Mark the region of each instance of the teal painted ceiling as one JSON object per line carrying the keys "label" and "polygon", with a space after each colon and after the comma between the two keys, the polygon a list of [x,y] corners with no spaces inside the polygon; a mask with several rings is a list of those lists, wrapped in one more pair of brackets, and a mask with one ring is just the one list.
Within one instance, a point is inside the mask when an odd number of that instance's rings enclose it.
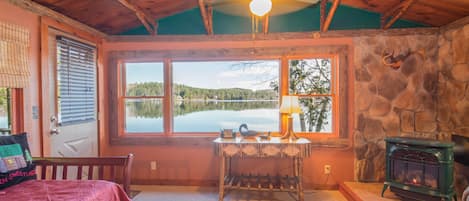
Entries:
{"label": "teal painted ceiling", "polygon": [[[314,5],[292,13],[276,16],[271,16],[269,24],[269,33],[286,32],[297,32],[318,31],[320,26],[320,16],[319,5]],[[202,18],[200,14],[200,9],[197,7],[190,10],[168,17],[158,20],[158,35],[189,35],[206,34]],[[380,29],[380,14],[342,5],[338,7],[330,26],[329,30],[373,29]],[[252,33],[251,22],[251,18],[245,17],[229,15],[213,10],[213,26],[214,34],[235,34]],[[425,27],[427,25],[405,20],[398,20],[391,28]],[[149,35],[143,25],[126,31],[120,35]],[[329,2],[328,8],[331,6]]]}

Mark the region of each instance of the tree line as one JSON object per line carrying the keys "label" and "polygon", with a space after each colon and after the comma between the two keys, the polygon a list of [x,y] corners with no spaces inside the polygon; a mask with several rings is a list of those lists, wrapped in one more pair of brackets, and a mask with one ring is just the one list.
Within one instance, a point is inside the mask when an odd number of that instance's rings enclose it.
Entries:
{"label": "tree line", "polygon": [[8,100],[7,93],[7,89],[5,88],[0,88],[0,114],[5,113],[7,109]]}
{"label": "tree line", "polygon": [[[209,102],[201,101],[183,101],[176,101],[173,106],[173,116],[179,116],[189,114],[195,112],[205,111],[222,110],[238,111],[252,109],[274,108],[278,108],[278,101],[257,101],[235,102],[225,102],[207,101]],[[161,102],[153,101],[146,101],[142,102],[138,101],[139,102],[127,102],[126,105],[128,107],[129,115],[132,116],[148,118],[161,118],[163,115],[163,106]]]}
{"label": "tree line", "polygon": [[[274,89],[256,90],[256,91],[248,89],[236,88],[212,89],[200,88],[174,83],[173,86],[173,96],[177,99],[189,100],[193,99],[198,100],[278,100],[278,93]],[[163,95],[164,91],[163,83],[159,82],[147,82],[143,83],[132,84],[128,85],[127,96],[150,96]]]}

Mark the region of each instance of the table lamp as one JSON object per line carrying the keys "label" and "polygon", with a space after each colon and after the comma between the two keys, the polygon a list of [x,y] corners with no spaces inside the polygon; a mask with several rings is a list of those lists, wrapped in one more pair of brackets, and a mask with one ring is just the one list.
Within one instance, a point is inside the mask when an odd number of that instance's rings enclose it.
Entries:
{"label": "table lamp", "polygon": [[288,125],[287,130],[283,136],[280,138],[285,139],[296,139],[298,138],[293,131],[293,119],[292,114],[295,113],[301,113],[301,109],[299,105],[298,96],[283,96],[281,105],[280,109],[280,113],[288,114]]}

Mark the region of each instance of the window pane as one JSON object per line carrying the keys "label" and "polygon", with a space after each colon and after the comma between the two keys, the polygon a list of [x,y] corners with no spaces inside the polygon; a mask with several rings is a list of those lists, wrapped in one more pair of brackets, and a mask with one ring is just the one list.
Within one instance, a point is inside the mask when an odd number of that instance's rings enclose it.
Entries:
{"label": "window pane", "polygon": [[247,123],[250,130],[265,131],[279,131],[279,126],[278,97],[279,65],[279,61],[262,61],[230,61],[208,62],[177,62],[173,63],[173,94],[174,98],[173,119],[173,124],[174,132],[218,132],[221,128],[238,130],[240,124]]}
{"label": "window pane", "polygon": [[68,125],[81,123],[85,121],[92,121],[96,119],[96,73],[95,48],[79,42],[63,37],[59,37],[57,41],[57,103],[58,123],[61,125]]}
{"label": "window pane", "polygon": [[293,123],[294,131],[299,132],[309,132],[328,133],[332,133],[332,97],[303,97],[299,99],[302,110],[302,114],[293,114]]}
{"label": "window pane", "polygon": [[315,59],[310,59],[290,60],[289,63],[289,79],[289,94],[331,94],[331,59],[319,58]]}
{"label": "window pane", "polygon": [[125,99],[125,131],[131,133],[163,132],[163,104],[162,99]]}
{"label": "window pane", "polygon": [[9,113],[10,113],[9,108],[10,101],[9,100],[9,89],[5,88],[0,88],[0,134],[7,133],[9,133],[10,126],[9,117],[10,116]]}
{"label": "window pane", "polygon": [[125,69],[126,90],[126,96],[164,96],[164,88],[163,84],[164,76],[164,66],[162,62],[155,62],[153,63],[125,63],[126,71]]}

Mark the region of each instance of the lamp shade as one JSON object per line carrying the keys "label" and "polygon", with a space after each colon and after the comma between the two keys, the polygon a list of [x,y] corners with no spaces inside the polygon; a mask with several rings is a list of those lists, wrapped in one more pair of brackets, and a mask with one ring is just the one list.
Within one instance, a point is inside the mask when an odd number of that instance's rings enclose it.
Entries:
{"label": "lamp shade", "polygon": [[298,96],[283,96],[282,99],[282,103],[280,109],[280,113],[286,113],[290,114],[295,113],[301,113],[301,109],[299,103]]}
{"label": "lamp shade", "polygon": [[272,8],[272,4],[271,0],[252,0],[249,5],[250,9],[250,11],[254,14],[258,16],[263,16],[269,12]]}

